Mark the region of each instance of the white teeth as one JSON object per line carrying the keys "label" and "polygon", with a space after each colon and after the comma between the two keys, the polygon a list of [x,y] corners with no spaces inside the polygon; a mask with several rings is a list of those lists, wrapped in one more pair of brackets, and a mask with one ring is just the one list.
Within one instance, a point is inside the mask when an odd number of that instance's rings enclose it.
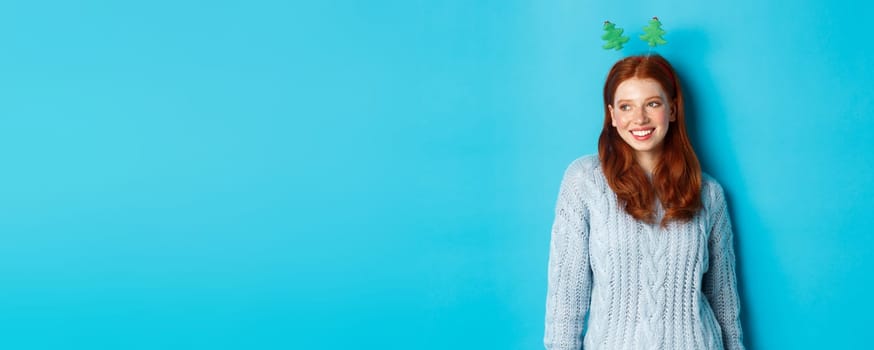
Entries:
{"label": "white teeth", "polygon": [[648,129],[650,130],[632,131],[632,133],[636,136],[641,136],[639,137],[645,136],[650,134],[654,129]]}

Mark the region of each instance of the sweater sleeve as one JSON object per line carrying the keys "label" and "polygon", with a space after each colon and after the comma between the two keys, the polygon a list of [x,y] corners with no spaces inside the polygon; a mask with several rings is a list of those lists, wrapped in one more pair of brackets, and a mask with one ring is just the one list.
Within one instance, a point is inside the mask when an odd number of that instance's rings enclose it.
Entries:
{"label": "sweater sleeve", "polygon": [[588,247],[588,210],[583,200],[581,181],[584,173],[578,162],[574,162],[566,170],[560,187],[556,205],[554,222],[552,226],[548,266],[548,283],[546,305],[545,330],[544,342],[546,349],[578,350],[582,348],[582,334],[584,319],[588,310],[590,299],[592,276],[589,264]]}
{"label": "sweater sleeve", "polygon": [[703,284],[702,289],[709,302],[721,329],[723,343],[725,350],[744,350],[743,335],[740,320],[740,302],[737,289],[732,227],[723,190],[719,184],[714,184],[714,188],[711,194],[710,222],[709,253],[709,268],[703,277]]}

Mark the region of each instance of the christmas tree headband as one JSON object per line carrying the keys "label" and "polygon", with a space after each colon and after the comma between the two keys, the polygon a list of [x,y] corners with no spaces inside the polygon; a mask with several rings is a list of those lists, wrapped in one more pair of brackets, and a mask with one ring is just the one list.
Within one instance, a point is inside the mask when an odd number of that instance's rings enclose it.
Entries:
{"label": "christmas tree headband", "polygon": [[[612,49],[617,51],[622,49],[623,45],[629,41],[628,36],[622,36],[624,30],[615,26],[615,24],[605,20],[603,28],[606,33],[601,38],[607,42],[602,47],[608,50]],[[649,47],[651,49],[659,45],[663,45],[668,42],[661,37],[666,33],[661,27],[661,23],[656,16],[649,21],[648,26],[643,28],[644,34],[638,37],[648,43]]]}

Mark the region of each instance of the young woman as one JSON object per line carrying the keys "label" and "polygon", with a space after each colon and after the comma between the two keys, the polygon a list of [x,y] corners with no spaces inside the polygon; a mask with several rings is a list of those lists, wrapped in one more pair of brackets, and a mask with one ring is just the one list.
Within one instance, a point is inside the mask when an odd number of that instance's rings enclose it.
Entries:
{"label": "young woman", "polygon": [[624,349],[744,349],[735,271],[732,228],[723,190],[719,183],[702,171],[686,132],[682,90],[676,72],[665,59],[657,55],[627,57],[617,62],[609,72],[604,88],[605,117],[597,155],[580,156],[567,167],[559,190],[550,245],[544,343],[547,349],[576,349],[599,350]]}

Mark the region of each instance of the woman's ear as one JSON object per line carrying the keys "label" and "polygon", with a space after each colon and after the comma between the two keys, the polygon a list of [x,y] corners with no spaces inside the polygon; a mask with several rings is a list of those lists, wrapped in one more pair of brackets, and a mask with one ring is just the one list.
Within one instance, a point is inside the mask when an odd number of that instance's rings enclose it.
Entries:
{"label": "woman's ear", "polygon": [[671,111],[669,121],[672,122],[676,121],[677,111],[677,104],[675,99],[671,104]]}
{"label": "woman's ear", "polygon": [[612,126],[616,127],[617,126],[615,120],[613,112],[613,109],[612,105],[607,105],[608,110],[610,115],[611,121]]}

